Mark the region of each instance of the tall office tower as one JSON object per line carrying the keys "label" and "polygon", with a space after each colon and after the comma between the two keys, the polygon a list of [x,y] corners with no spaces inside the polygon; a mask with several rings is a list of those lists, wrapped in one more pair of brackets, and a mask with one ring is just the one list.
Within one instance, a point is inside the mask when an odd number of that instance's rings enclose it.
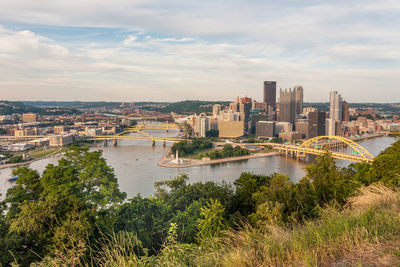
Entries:
{"label": "tall office tower", "polygon": [[312,138],[318,136],[323,136],[325,135],[326,121],[326,113],[322,111],[316,111],[318,110],[310,112],[309,111],[308,118],[308,123],[309,127],[308,134],[308,138]]}
{"label": "tall office tower", "polygon": [[219,116],[219,115],[221,111],[221,105],[219,104],[214,104],[213,107],[213,116],[215,117]]}
{"label": "tall office tower", "polygon": [[343,101],[342,104],[342,121],[344,121],[349,122],[350,120],[350,116],[349,105],[347,101]]}
{"label": "tall office tower", "polygon": [[195,123],[194,128],[195,134],[199,137],[206,137],[206,133],[209,129],[209,120],[206,115],[207,114],[201,113],[200,115],[195,117]]}
{"label": "tall office tower", "polygon": [[282,90],[281,88],[280,93],[280,99],[279,103],[280,109],[279,120],[285,122],[289,122],[293,124],[294,124],[296,117],[296,91],[291,89],[287,90],[288,89]]}
{"label": "tall office tower", "polygon": [[341,122],[333,119],[327,119],[326,122],[326,131],[328,136],[342,136],[342,133]]}
{"label": "tall office tower", "polygon": [[296,109],[296,115],[301,114],[303,111],[303,97],[304,91],[302,86],[298,85],[297,84],[294,88],[296,96],[295,95]]}
{"label": "tall office tower", "polygon": [[239,112],[239,108],[240,100],[238,96],[237,96],[234,102],[233,102],[229,104],[230,108],[233,112]]}
{"label": "tall office tower", "polygon": [[276,81],[264,81],[264,103],[267,103],[267,105],[273,107],[273,110],[277,109],[276,108]]}
{"label": "tall office tower", "polygon": [[342,99],[340,93],[339,95],[337,91],[331,91],[330,94],[330,116],[329,118],[334,120],[341,121],[342,119]]}
{"label": "tall office tower", "polygon": [[243,97],[245,98],[240,98],[239,109],[239,111],[241,115],[241,120],[243,120],[245,124],[245,128],[247,129],[248,127],[248,123],[250,116],[250,111],[252,107],[252,99],[247,97]]}

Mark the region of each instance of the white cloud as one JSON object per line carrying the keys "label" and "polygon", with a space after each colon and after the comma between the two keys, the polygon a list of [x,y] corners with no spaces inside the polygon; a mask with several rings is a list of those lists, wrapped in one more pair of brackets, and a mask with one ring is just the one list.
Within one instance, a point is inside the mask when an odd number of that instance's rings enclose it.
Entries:
{"label": "white cloud", "polygon": [[136,41],[138,37],[134,35],[130,35],[123,41],[123,45],[128,46],[135,46],[136,42]]}
{"label": "white cloud", "polygon": [[[15,24],[102,27],[127,30],[128,33],[120,33],[119,40],[83,39],[78,42],[57,41],[29,30],[29,26],[19,30],[0,27],[0,93],[10,98],[43,98],[127,100],[173,100],[194,98],[207,99],[229,99],[236,95],[246,94],[261,99],[262,81],[266,79],[278,80],[278,86],[285,88],[300,83],[306,88],[306,100],[327,100],[328,91],[333,89],[342,90],[342,95],[352,101],[392,101],[400,98],[399,81],[400,57],[399,48],[400,7],[398,1],[390,0],[375,1],[369,0],[339,1],[232,1],[134,0],[106,0],[36,1],[21,0],[0,2],[0,21],[9,25]],[[378,97],[375,92],[377,87],[382,92]]]}

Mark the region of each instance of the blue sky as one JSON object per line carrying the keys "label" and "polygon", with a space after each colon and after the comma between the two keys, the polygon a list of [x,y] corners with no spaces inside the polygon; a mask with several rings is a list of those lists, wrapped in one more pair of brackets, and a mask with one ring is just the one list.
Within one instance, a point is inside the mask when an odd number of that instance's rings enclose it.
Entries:
{"label": "blue sky", "polygon": [[128,0],[74,0],[66,1],[32,0],[0,1],[0,99],[19,100],[94,100],[117,101],[175,101],[188,99],[229,100],[238,95],[262,100],[262,84],[264,80],[277,80],[279,88],[291,88],[300,83],[305,89],[305,101],[328,101],[329,91],[337,89],[349,102],[400,102],[400,0],[322,1],[250,1]]}

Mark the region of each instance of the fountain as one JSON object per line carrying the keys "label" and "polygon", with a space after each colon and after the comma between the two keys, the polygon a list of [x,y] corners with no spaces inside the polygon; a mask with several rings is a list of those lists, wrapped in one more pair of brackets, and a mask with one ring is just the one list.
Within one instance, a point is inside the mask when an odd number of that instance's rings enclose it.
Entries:
{"label": "fountain", "polygon": [[175,159],[171,160],[170,163],[175,164],[182,164],[184,163],[182,159],[179,158],[179,152],[177,149]]}

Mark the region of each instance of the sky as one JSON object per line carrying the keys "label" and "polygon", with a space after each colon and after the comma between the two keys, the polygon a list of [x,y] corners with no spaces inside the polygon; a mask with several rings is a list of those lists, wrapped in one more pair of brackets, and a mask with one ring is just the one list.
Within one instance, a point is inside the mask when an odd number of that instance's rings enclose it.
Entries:
{"label": "sky", "polygon": [[298,84],[304,87],[305,101],[329,102],[329,91],[339,91],[348,102],[400,102],[400,0],[281,0],[277,1],[261,0],[204,0],[200,1],[184,0],[34,0],[0,0],[0,99],[18,100],[141,101],[177,101],[190,99],[207,100],[231,100],[238,96],[247,96],[262,101],[264,80],[276,80],[278,89],[292,88]]}

